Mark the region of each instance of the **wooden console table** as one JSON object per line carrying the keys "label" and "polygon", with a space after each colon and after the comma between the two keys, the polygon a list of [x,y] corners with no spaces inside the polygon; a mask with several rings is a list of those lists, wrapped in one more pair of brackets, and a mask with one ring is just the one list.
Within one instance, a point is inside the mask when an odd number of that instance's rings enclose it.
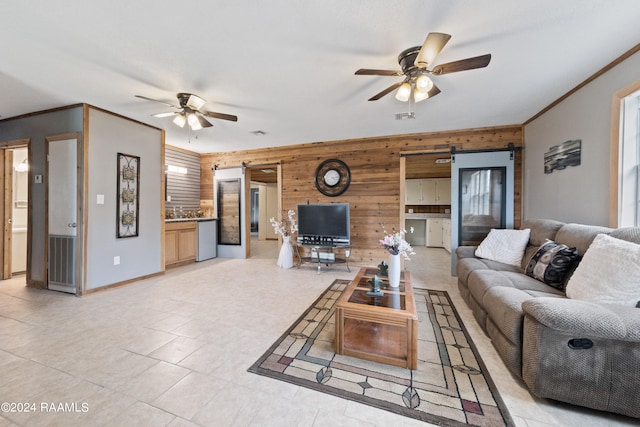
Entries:
{"label": "wooden console table", "polygon": [[379,297],[367,296],[370,286],[367,282],[373,275],[379,273],[377,268],[363,267],[345,290],[335,305],[335,337],[336,353],[412,369],[417,369],[417,336],[418,320],[409,271],[402,271],[400,287],[391,289],[386,279],[381,287],[384,296]]}
{"label": "wooden console table", "polygon": [[[303,262],[317,263],[317,272],[320,273],[322,265],[328,266],[333,264],[342,263],[346,264],[347,271],[350,272],[349,261],[352,246],[348,244],[322,245],[307,244],[295,242],[291,243],[294,246],[296,254],[299,260],[297,267],[299,268]],[[343,250],[344,252],[344,258],[340,258],[336,256],[336,251]]]}

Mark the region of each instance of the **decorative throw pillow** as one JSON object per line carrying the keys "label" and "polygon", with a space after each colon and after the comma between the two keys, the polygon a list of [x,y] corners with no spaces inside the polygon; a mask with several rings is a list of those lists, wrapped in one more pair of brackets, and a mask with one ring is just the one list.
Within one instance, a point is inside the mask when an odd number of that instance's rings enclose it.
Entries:
{"label": "decorative throw pillow", "polygon": [[530,229],[519,230],[509,229],[491,229],[489,233],[476,249],[475,254],[478,257],[500,262],[515,266],[520,266],[524,252],[529,240],[530,233]]}
{"label": "decorative throw pillow", "polygon": [[565,280],[576,265],[579,260],[579,256],[576,247],[570,248],[564,244],[560,244],[554,241],[547,240],[536,252],[528,263],[525,269],[525,274],[560,290],[564,290],[565,284]]}
{"label": "decorative throw pillow", "polygon": [[611,237],[605,234],[598,234],[585,253],[582,260],[569,280],[566,287],[566,295],[570,298],[598,302],[618,304],[635,307],[640,298],[640,245]]}

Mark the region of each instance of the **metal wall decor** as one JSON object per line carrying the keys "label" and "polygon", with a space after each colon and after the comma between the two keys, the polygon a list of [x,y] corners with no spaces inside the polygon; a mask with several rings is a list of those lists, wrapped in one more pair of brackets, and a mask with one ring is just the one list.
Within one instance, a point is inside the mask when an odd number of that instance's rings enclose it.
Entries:
{"label": "metal wall decor", "polygon": [[117,238],[134,237],[138,236],[139,212],[139,179],[140,157],[125,154],[121,153],[117,153],[118,176],[117,193],[118,197],[117,208],[117,224],[116,228],[117,234]]}

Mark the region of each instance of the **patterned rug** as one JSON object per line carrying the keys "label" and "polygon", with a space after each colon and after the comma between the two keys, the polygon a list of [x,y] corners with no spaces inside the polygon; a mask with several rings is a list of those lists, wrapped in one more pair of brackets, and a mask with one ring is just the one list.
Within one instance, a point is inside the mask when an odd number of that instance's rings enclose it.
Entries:
{"label": "patterned rug", "polygon": [[266,352],[248,371],[355,401],[409,417],[444,426],[515,426],[471,340],[457,314],[446,291],[413,290],[419,317],[418,336],[418,370],[411,370],[335,354],[334,349],[334,305],[348,284],[348,280],[336,280],[296,322]]}

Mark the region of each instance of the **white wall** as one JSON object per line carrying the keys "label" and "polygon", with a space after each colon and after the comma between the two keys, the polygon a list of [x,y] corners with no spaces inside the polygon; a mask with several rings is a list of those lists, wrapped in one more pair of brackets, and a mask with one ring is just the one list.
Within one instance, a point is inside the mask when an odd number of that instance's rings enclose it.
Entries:
{"label": "white wall", "polygon": [[[161,244],[161,219],[162,213],[161,187],[163,183],[164,169],[162,162],[162,131],[90,107],[89,114],[89,128],[88,161],[89,165],[87,242],[86,278],[86,289],[92,289],[141,277],[147,275],[160,272],[163,267]],[[140,157],[139,229],[137,237],[116,238],[117,160],[117,152]],[[97,204],[97,194],[104,195],[104,204]],[[114,256],[120,256],[120,265],[114,265]]]}
{"label": "white wall", "polygon": [[[606,226],[609,222],[608,214],[609,198],[609,160],[612,94],[640,78],[640,53],[637,53],[579,90],[524,128],[525,158],[524,169],[523,218],[550,218],[565,222],[574,222]],[[552,146],[574,139],[582,139],[582,153],[580,166],[557,170],[550,174],[544,174],[544,154]]]}

